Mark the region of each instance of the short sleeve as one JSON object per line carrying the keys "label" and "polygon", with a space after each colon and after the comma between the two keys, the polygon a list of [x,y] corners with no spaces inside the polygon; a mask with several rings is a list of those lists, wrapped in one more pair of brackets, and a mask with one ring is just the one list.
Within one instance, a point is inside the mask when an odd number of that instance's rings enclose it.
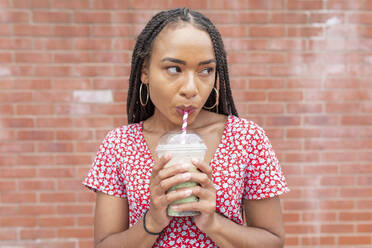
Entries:
{"label": "short sleeve", "polygon": [[253,125],[247,133],[247,141],[248,145],[247,158],[248,162],[244,176],[244,186],[243,199],[252,200],[268,198],[280,195],[288,191],[289,191],[285,178],[283,174],[278,160],[275,154],[271,144],[263,129],[257,125]]}
{"label": "short sleeve", "polygon": [[119,137],[116,135],[115,131],[111,131],[105,138],[99,148],[99,150],[92,164],[87,176],[83,182],[83,185],[94,191],[100,191],[109,195],[120,197],[126,197],[126,190],[123,178],[123,176],[120,171],[120,165],[119,160],[117,154],[117,146],[120,141]]}

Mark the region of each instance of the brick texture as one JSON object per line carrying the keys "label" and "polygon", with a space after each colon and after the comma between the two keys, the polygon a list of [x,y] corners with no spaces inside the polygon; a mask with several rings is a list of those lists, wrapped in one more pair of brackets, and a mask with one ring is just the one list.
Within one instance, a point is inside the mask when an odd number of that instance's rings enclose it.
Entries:
{"label": "brick texture", "polygon": [[93,247],[93,217],[95,195],[79,185],[89,168],[99,144],[109,129],[126,124],[126,100],[131,54],[136,36],[148,18],[161,9],[187,6],[201,11],[213,20],[222,33],[227,51],[232,89],[240,115],[256,122],[266,130],[285,172],[291,191],[282,198],[286,235],[286,247],[348,247],[361,248],[372,247],[372,72],[372,0],[234,0],[226,1],[204,0],[148,0],[144,1],[122,0],[0,0],[0,247],[63,247],[72,248]]}

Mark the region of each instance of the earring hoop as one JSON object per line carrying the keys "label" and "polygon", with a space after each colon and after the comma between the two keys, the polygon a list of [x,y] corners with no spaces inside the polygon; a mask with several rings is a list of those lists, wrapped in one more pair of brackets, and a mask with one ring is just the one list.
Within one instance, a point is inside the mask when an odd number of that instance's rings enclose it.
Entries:
{"label": "earring hoop", "polygon": [[204,106],[203,108],[208,110],[212,109],[218,105],[219,94],[218,90],[214,87],[213,89],[216,93],[216,101],[214,105],[210,107],[208,107]]}
{"label": "earring hoop", "polygon": [[146,85],[147,93],[146,97],[146,101],[147,102],[143,103],[142,96],[142,87],[144,84],[142,83],[141,83],[139,91],[139,99],[142,106],[145,107],[147,105],[149,98],[149,91],[148,84],[145,84]]}

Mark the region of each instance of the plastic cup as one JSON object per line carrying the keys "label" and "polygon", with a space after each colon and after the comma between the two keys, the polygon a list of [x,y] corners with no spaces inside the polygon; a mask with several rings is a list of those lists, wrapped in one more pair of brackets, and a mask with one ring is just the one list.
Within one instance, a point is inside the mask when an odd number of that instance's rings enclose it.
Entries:
{"label": "plastic cup", "polygon": [[[200,136],[193,132],[188,131],[186,134],[178,132],[167,133],[160,138],[159,143],[155,151],[159,157],[167,154],[171,154],[171,160],[167,163],[165,167],[169,167],[175,164],[185,164],[189,166],[189,172],[199,172],[196,168],[192,163],[192,159],[203,160],[206,152],[207,148]],[[173,202],[168,206],[167,211],[168,216],[195,216],[201,213],[198,211],[176,211],[172,210],[171,206],[190,202],[194,202],[199,200],[196,196],[192,195],[187,197]],[[171,187],[168,191],[176,190],[182,188],[194,187],[197,183],[189,181]]]}

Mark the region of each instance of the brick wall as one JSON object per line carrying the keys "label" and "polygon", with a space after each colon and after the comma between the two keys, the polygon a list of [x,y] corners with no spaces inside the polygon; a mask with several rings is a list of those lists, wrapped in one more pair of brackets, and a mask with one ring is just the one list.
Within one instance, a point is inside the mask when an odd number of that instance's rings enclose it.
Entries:
{"label": "brick wall", "polygon": [[372,79],[372,0],[232,0],[228,1],[176,0],[0,0],[0,233],[0,247],[92,247],[94,195],[79,184],[86,174],[100,142],[108,130],[126,123],[125,111],[131,51],[136,36],[146,20],[160,9],[186,6],[200,10],[215,22],[223,35],[228,55],[233,92],[241,116],[251,119],[265,128],[283,167],[292,191],[283,197],[284,216],[287,235],[286,247],[372,247]]}

